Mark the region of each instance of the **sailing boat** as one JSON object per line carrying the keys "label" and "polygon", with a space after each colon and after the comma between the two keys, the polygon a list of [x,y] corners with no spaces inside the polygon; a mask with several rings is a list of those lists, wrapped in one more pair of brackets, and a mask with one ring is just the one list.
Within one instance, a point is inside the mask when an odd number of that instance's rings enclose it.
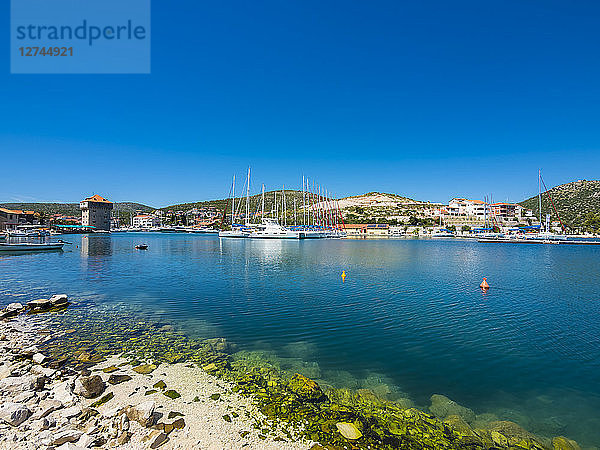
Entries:
{"label": "sailing boat", "polygon": [[440,210],[440,228],[439,228],[432,233],[431,237],[434,238],[450,238],[455,237],[454,233],[451,232],[451,231],[444,227],[441,209]]}
{"label": "sailing boat", "polygon": [[561,241],[565,241],[568,239],[566,235],[561,235],[551,232],[551,215],[546,213],[545,223],[542,223],[542,183],[546,189],[546,193],[564,231],[564,227],[552,200],[541,175],[541,168],[538,173],[538,184],[539,188],[538,195],[539,217],[540,221],[540,230],[538,234],[533,236],[529,236],[525,239],[534,240],[541,240],[550,242]]}
{"label": "sailing boat", "polygon": [[244,238],[248,237],[250,230],[248,229],[249,221],[249,194],[250,172],[250,168],[248,168],[247,185],[246,205],[246,209],[245,226],[240,224],[235,224],[235,215],[236,210],[235,205],[235,175],[233,176],[232,187],[232,197],[231,226],[231,230],[221,230],[219,233],[219,237],[236,238]]}

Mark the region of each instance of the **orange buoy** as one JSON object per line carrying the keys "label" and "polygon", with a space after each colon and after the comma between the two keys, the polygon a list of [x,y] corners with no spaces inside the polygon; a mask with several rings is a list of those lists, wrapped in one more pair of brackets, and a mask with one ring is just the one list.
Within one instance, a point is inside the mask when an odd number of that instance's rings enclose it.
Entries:
{"label": "orange buoy", "polygon": [[483,280],[480,285],[480,288],[486,290],[490,288],[489,283],[488,285],[487,280],[484,276]]}
{"label": "orange buoy", "polygon": [[341,275],[342,281],[345,281],[346,275],[344,270]]}

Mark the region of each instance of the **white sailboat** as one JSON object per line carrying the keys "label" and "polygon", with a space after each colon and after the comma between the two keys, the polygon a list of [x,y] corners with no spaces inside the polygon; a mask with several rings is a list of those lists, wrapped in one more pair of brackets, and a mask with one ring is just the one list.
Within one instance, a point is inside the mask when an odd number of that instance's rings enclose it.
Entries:
{"label": "white sailboat", "polygon": [[565,241],[567,240],[567,236],[554,233],[551,231],[551,227],[550,214],[546,214],[545,221],[542,225],[542,198],[541,200],[542,192],[542,185],[543,181],[541,175],[541,168],[538,173],[538,185],[539,189],[538,194],[538,199],[540,227],[540,232],[536,235],[528,236],[524,239],[531,240],[538,240],[550,242]]}
{"label": "white sailboat", "polygon": [[[221,230],[219,233],[219,237],[228,238],[244,238],[248,237],[250,231],[247,226],[239,225],[241,224],[235,224],[235,176],[234,174],[232,184],[232,201],[231,224],[232,222],[231,230]],[[245,220],[247,225],[249,222],[249,196],[247,192],[246,206],[246,216]],[[250,173],[250,167],[248,170],[247,186],[248,185],[247,191],[249,193]]]}

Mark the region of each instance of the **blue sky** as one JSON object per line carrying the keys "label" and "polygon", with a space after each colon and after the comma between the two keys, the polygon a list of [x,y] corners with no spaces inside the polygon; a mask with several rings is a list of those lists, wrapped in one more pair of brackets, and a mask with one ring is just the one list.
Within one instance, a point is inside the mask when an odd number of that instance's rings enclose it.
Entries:
{"label": "blue sky", "polygon": [[[549,186],[579,179],[597,179],[600,172],[600,63],[598,23],[600,3],[591,1],[436,1],[418,2],[378,1],[295,1],[220,2],[152,0],[152,73],[148,75],[10,75],[8,31],[0,37],[0,132],[0,201],[77,201],[94,192],[116,201],[136,201],[156,206],[226,196],[234,171],[240,178],[251,165],[256,192],[263,181],[268,188],[300,187],[302,173],[311,176],[339,196],[375,191],[394,192],[421,200],[442,201],[459,196],[519,201],[537,192],[537,171],[540,166]],[[1,2],[0,30],[9,29],[9,2]]]}

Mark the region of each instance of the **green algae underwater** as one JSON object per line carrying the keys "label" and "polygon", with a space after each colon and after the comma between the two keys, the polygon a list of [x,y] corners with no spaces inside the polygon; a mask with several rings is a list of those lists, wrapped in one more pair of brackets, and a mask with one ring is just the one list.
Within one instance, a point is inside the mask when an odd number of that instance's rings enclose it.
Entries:
{"label": "green algae underwater", "polygon": [[[212,375],[232,384],[234,392],[252,398],[268,419],[254,424],[260,435],[274,434],[277,429],[291,441],[304,437],[317,443],[313,448],[341,449],[345,448],[366,449],[551,449],[570,450],[579,448],[576,442],[561,436],[553,439],[533,435],[511,421],[492,420],[484,427],[472,427],[461,414],[462,410],[471,411],[442,396],[438,396],[455,413],[440,417],[412,407],[412,401],[405,399],[390,400],[369,389],[337,388],[326,384],[322,386],[307,376],[313,372],[309,363],[305,374],[283,369],[270,361],[244,351],[236,351],[236,346],[223,338],[192,338],[174,329],[172,325],[151,319],[123,308],[79,308],[76,301],[72,306],[44,314],[51,319],[43,332],[52,335],[43,348],[49,356],[49,367],[70,367],[77,371],[89,368],[113,355],[123,356],[140,373],[153,370],[160,363],[186,363],[196,365]],[[180,397],[179,393],[158,387],[145,394],[161,393],[173,399]],[[98,401],[106,404],[111,398],[106,396]]]}

